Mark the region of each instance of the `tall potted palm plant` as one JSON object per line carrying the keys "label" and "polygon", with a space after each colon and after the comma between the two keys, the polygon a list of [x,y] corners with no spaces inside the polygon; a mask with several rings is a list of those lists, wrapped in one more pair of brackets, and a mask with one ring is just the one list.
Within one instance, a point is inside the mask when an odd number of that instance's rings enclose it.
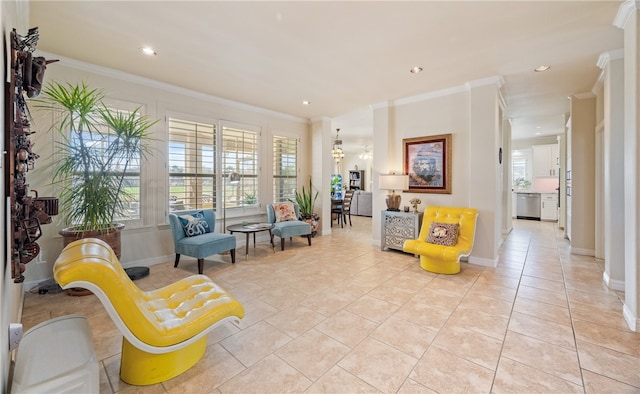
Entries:
{"label": "tall potted palm plant", "polygon": [[60,231],[65,245],[79,238],[94,237],[100,238],[110,243],[116,254],[120,258],[120,231],[125,226],[113,220],[122,216],[128,206],[131,196],[126,187],[125,177],[133,164],[143,161],[149,153],[150,129],[156,122],[140,114],[140,107],[132,112],[113,110],[104,104],[102,90],[90,88],[84,83],[74,85],[54,82],[43,89],[35,107],[53,114],[53,128],[57,131],[60,137],[54,153],[53,183],[60,186],[60,212],[67,227]]}

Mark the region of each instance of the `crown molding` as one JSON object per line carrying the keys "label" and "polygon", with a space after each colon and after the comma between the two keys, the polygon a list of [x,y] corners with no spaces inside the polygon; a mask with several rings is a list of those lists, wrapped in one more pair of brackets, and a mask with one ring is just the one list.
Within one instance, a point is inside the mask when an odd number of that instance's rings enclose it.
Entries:
{"label": "crown molding", "polygon": [[504,78],[501,76],[494,76],[486,78],[477,80],[470,81],[465,84],[466,85],[470,88],[474,88],[491,85],[495,85],[499,88],[498,89],[502,87],[504,84]]}
{"label": "crown molding", "polygon": [[593,86],[591,92],[596,95],[598,91],[603,87],[604,81],[606,68],[610,61],[624,58],[624,48],[621,48],[602,53],[597,60],[596,64],[601,70],[596,81]]}
{"label": "crown molding", "polygon": [[316,117],[309,119],[309,123],[311,124],[322,121],[329,122],[331,122],[332,119],[326,116],[320,116]]}
{"label": "crown molding", "polygon": [[375,103],[370,105],[370,108],[373,110],[388,108],[392,106],[389,101],[385,101],[383,102]]}
{"label": "crown molding", "polygon": [[467,92],[468,90],[466,86],[462,85],[458,86],[449,88],[426,93],[414,96],[398,99],[392,101],[390,106],[397,106],[409,104],[422,101],[430,100],[436,98],[450,95],[458,93]]}
{"label": "crown molding", "polygon": [[619,28],[623,29],[627,23],[630,16],[633,11],[640,9],[640,0],[627,0],[621,4],[615,17],[613,23],[613,25]]}
{"label": "crown molding", "polygon": [[49,59],[59,59],[59,64],[79,70],[89,72],[103,76],[121,80],[186,96],[205,101],[252,112],[275,117],[299,123],[309,124],[310,120],[306,118],[303,118],[267,109],[199,92],[140,76],[89,63],[48,52],[42,51],[38,51],[39,55]]}
{"label": "crown molding", "polygon": [[[448,88],[403,98],[371,104],[373,110],[398,106],[429,100],[458,93],[467,92],[473,88],[490,85],[496,85],[500,89],[504,83],[504,80],[502,76],[491,77],[467,82],[465,84]],[[504,104],[504,100],[501,100],[501,105]]]}
{"label": "crown molding", "polygon": [[572,95],[572,97],[574,97],[577,99],[587,99],[596,97],[596,95],[592,92],[584,92],[580,93],[577,93]]}
{"label": "crown molding", "polygon": [[624,48],[620,48],[614,50],[608,51],[601,54],[600,55],[596,64],[600,69],[604,69],[610,61],[619,59],[624,58]]}

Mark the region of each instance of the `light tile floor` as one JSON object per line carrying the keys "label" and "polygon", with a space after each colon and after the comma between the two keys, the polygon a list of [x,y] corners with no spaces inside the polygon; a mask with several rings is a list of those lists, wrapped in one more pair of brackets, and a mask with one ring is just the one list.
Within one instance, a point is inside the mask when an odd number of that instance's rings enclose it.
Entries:
{"label": "light tile floor", "polygon": [[[482,393],[533,392],[640,393],[640,334],[629,331],[623,319],[621,296],[602,285],[602,264],[589,257],[570,255],[567,241],[552,222],[515,221],[514,229],[500,249],[498,267],[488,268],[464,264],[460,274],[452,276],[438,275],[421,270],[415,257],[396,251],[382,251],[371,243],[371,218],[353,217],[353,227],[333,227],[333,235],[314,237],[310,248],[304,238],[287,241],[286,250],[273,252],[266,244],[258,244],[246,260],[239,258],[234,266],[228,262],[228,255],[205,261],[205,273],[242,301],[247,313],[239,325],[229,323],[211,332],[207,354],[189,371],[160,385],[132,387],[119,380],[121,336],[95,296],[73,297],[62,294],[26,295],[23,317],[25,329],[47,319],[75,312],[88,316],[101,366],[101,392],[182,393],[441,393],[474,392]],[[185,258],[176,270],[170,262],[151,267],[151,276],[135,282],[144,290],[154,289],[196,272],[196,262]]]}

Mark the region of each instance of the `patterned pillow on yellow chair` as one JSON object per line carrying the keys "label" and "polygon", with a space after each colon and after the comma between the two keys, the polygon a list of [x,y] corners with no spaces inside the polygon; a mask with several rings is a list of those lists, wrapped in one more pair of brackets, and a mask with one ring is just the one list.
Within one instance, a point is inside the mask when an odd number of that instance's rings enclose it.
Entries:
{"label": "patterned pillow on yellow chair", "polygon": [[459,226],[458,224],[454,224],[440,223],[433,222],[431,225],[426,241],[426,242],[439,245],[448,246],[453,246],[457,243],[457,239]]}

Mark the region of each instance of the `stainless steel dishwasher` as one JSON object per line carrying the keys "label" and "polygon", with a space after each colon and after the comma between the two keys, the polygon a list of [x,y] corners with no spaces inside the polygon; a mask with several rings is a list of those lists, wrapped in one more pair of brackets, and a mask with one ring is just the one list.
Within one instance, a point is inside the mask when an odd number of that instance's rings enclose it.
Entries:
{"label": "stainless steel dishwasher", "polygon": [[540,220],[541,202],[541,198],[540,193],[522,193],[518,192],[517,195],[517,219],[521,219]]}

